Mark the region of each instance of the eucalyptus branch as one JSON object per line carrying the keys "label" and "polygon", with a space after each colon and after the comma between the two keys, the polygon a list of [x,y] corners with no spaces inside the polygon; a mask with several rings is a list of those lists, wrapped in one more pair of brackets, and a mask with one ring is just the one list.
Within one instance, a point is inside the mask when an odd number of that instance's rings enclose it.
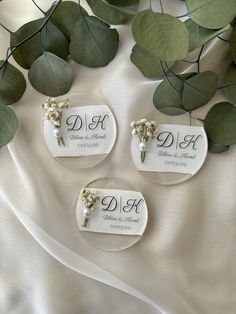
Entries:
{"label": "eucalyptus branch", "polygon": [[163,4],[162,5],[162,0],[159,0],[161,9],[161,12],[164,13]]}
{"label": "eucalyptus branch", "polygon": [[46,12],[41,9],[39,5],[34,1],[36,0],[32,0],[32,1],[37,8],[45,15]]}
{"label": "eucalyptus branch", "polygon": [[183,62],[190,63],[188,64],[193,64],[198,63],[198,74],[200,71],[200,59],[204,48],[204,44],[201,48],[200,52],[197,59],[195,61],[185,60],[187,59],[180,60]]}
{"label": "eucalyptus branch", "polygon": [[[39,28],[39,29],[34,32],[26,38],[17,44],[12,46],[8,48],[7,53],[7,54],[6,58],[2,64],[1,63],[0,70],[1,70],[7,62],[8,60],[13,54],[18,47],[22,45],[28,41],[36,35],[41,32],[50,19],[54,12],[60,4],[62,1],[63,0],[58,0],[52,4],[52,9],[49,14],[45,20]],[[9,52],[10,50],[10,54]]]}
{"label": "eucalyptus branch", "polygon": [[188,60],[184,59],[180,61],[187,63],[192,64],[198,63],[197,62],[197,60],[193,61]]}
{"label": "eucalyptus branch", "polygon": [[170,85],[174,88],[179,95],[181,95],[179,91],[170,80],[169,75],[168,77],[167,73],[164,68],[163,63],[164,62],[160,61],[161,67],[164,74],[164,75],[168,81]]}
{"label": "eucalyptus branch", "polygon": [[199,55],[198,57],[197,60],[198,73],[200,73],[200,60],[204,49],[204,45],[203,44],[200,50]]}
{"label": "eucalyptus branch", "polygon": [[152,0],[150,0],[149,3],[149,7],[152,11]]}
{"label": "eucalyptus branch", "polygon": [[229,40],[225,39],[218,35],[217,38],[225,42],[230,43],[236,43],[236,40]]}
{"label": "eucalyptus branch", "polygon": [[176,73],[171,70],[168,66],[166,62],[165,61],[165,65],[168,70],[171,73],[177,78],[183,82],[185,84],[192,88],[200,93],[202,92],[190,84],[180,76],[176,75]]}
{"label": "eucalyptus branch", "polygon": [[0,22],[0,26],[5,29],[5,30],[11,34],[13,34],[13,32],[6,27],[6,26],[1,23]]}
{"label": "eucalyptus branch", "polygon": [[217,35],[217,38],[225,42],[230,43],[230,41],[221,37],[222,36]]}
{"label": "eucalyptus branch", "polygon": [[195,9],[184,14],[179,16],[176,16],[176,18],[182,18],[188,16],[188,15],[193,13],[198,10],[207,5],[210,4],[216,0],[210,0],[209,2],[202,5],[196,8]]}

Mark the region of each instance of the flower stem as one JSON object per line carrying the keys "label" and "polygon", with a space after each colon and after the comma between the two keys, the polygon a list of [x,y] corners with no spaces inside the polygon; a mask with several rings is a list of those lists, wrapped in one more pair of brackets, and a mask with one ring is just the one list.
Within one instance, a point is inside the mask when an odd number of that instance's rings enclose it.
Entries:
{"label": "flower stem", "polygon": [[7,56],[4,62],[1,64],[0,69],[0,70],[4,67],[8,60],[13,54],[18,47],[22,45],[36,35],[41,32],[41,31],[45,26],[48,22],[54,12],[60,4],[63,1],[61,0],[56,1],[58,2],[53,3],[52,8],[53,8],[50,13],[42,24],[39,28],[39,29],[34,32],[26,38],[17,44],[12,46],[8,48],[8,51],[10,51],[10,53],[7,53]]}

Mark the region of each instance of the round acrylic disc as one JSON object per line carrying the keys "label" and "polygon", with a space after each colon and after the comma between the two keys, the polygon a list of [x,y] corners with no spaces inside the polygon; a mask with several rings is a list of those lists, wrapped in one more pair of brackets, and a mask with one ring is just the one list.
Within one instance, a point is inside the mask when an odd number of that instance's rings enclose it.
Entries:
{"label": "round acrylic disc", "polygon": [[84,219],[83,212],[85,208],[84,202],[78,196],[75,206],[75,215],[76,223],[80,232],[84,239],[94,246],[103,250],[110,251],[118,251],[128,248],[141,239],[147,224],[148,216],[147,206],[142,194],[133,186],[127,182],[121,179],[110,177],[101,178],[89,183],[85,188],[86,190],[95,191],[100,196],[100,200],[98,201],[97,208],[93,211],[86,227],[83,227]]}
{"label": "round acrylic disc", "polygon": [[157,121],[158,125],[157,135],[148,142],[145,154],[145,160],[141,162],[139,146],[140,140],[136,135],[131,138],[131,156],[135,166],[140,173],[149,181],[165,185],[170,185],[183,182],[189,179],[199,171],[205,161],[207,154],[208,143],[206,134],[201,122],[187,114],[183,114],[176,116],[171,116],[163,114],[156,110],[144,117],[149,121],[153,120]]}
{"label": "round acrylic disc", "polygon": [[[67,96],[70,106],[68,109],[64,109],[62,113],[60,132],[61,132],[64,143],[64,145],[58,145],[57,140],[53,133],[54,127],[51,121],[43,118],[42,123],[42,136],[49,152],[55,159],[67,167],[78,168],[87,168],[92,167],[104,160],[112,150],[116,140],[117,130],[115,118],[111,110],[104,100],[94,95],[82,94],[73,94]],[[65,100],[62,96],[60,100]]]}

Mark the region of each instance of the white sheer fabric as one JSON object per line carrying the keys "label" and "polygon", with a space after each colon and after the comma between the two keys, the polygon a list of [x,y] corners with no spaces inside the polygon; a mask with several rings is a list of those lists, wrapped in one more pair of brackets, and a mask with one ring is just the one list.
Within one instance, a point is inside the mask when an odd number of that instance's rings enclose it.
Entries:
{"label": "white sheer fabric", "polygon": [[[28,85],[25,95],[14,107],[20,120],[20,126],[14,141],[0,152],[1,177],[0,182],[0,270],[1,274],[0,287],[0,313],[6,314],[17,313],[62,314],[127,313],[210,314],[221,313],[234,314],[236,303],[234,293],[236,286],[236,274],[235,270],[236,252],[234,245],[236,237],[236,207],[235,190],[236,166],[235,162],[236,152],[235,147],[226,153],[219,155],[209,154],[203,167],[195,177],[185,183],[169,187],[150,184],[138,174],[130,159],[130,121],[143,116],[153,109],[152,96],[158,82],[145,79],[131,63],[129,57],[133,42],[129,25],[118,27],[120,35],[120,46],[117,56],[107,67],[98,69],[89,69],[71,62],[75,73],[75,80],[70,93],[80,92],[95,93],[104,98],[110,105],[118,122],[118,141],[110,156],[95,168],[84,170],[65,169],[50,156],[42,141],[40,127],[42,115],[40,105],[46,98]],[[115,254],[97,250],[86,243],[78,232],[74,218],[74,203],[80,189],[90,181],[103,176],[115,176],[123,178],[138,187],[145,197],[149,208],[149,224],[142,240],[130,249]],[[11,29],[15,29],[27,21],[40,16],[40,14],[30,0],[23,0],[19,2],[12,0],[3,0],[1,4],[0,21]],[[206,47],[201,65],[202,70],[207,69],[221,73],[228,61],[226,46],[220,40],[215,40]],[[176,15],[183,13],[184,5],[182,1],[174,0],[165,2],[165,10]],[[209,105],[196,111],[197,117],[204,117],[211,105],[223,99],[223,95],[218,93]],[[1,58],[4,58],[5,50],[8,46],[8,35],[1,30]],[[49,0],[42,0],[37,3],[46,9],[49,4]],[[148,1],[143,1],[141,5],[145,7]]]}

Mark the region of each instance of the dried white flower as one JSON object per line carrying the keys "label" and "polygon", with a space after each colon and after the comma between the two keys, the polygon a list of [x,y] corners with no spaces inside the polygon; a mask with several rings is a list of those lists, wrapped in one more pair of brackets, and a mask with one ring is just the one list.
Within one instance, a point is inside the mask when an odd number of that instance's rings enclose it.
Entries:
{"label": "dried white flower", "polygon": [[96,207],[97,202],[100,200],[100,197],[95,190],[94,190],[83,188],[80,192],[79,199],[84,203],[86,208],[83,212],[84,216],[84,222],[82,226],[85,227],[86,227],[90,216],[92,212]]}
{"label": "dried white flower", "polygon": [[141,162],[143,163],[145,159],[146,151],[146,144],[157,134],[158,130],[158,125],[156,121],[148,121],[147,119],[143,118],[143,119],[135,121],[134,120],[131,124],[132,132],[132,136],[137,135],[140,141],[139,148],[139,149],[141,152]]}

